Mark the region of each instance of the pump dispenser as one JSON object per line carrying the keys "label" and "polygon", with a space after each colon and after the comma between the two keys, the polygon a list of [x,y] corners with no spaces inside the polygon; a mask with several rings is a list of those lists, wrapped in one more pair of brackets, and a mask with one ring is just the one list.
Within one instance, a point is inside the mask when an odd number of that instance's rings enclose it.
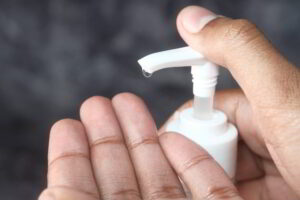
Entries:
{"label": "pump dispenser", "polygon": [[189,108],[182,111],[177,119],[175,119],[167,126],[166,131],[170,131],[179,133],[192,140],[205,149],[219,164],[225,170],[229,177],[233,179],[235,175],[237,152],[237,137],[238,139],[237,129],[232,124],[228,123],[227,117],[223,112],[213,109],[213,100],[217,83],[217,78],[219,73],[218,68],[215,64],[207,60],[203,55],[189,47],[180,48],[151,54],[139,60],[138,62],[141,66],[144,73],[151,74],[159,70],[167,68],[191,66],[191,72],[193,80],[193,85],[194,103],[192,108]]}

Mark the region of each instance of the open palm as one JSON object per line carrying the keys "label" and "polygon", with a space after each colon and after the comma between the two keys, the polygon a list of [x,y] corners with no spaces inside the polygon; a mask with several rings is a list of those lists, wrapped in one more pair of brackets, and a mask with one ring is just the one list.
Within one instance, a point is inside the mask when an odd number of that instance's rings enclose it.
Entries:
{"label": "open palm", "polygon": [[[236,188],[231,182],[224,172],[217,164],[202,148],[177,133],[165,133],[162,128],[157,135],[156,127],[150,114],[142,100],[134,95],[130,94],[119,94],[111,101],[102,97],[92,97],[81,106],[81,122],[67,119],[57,122],[52,128],[50,137],[49,152],[48,187],[41,195],[40,200],[46,200],[50,197],[57,200],[133,199],[147,199],[151,200],[164,199],[252,199],[271,199],[275,200],[290,199],[296,199],[295,193],[290,189],[278,171],[268,152],[261,136],[257,131],[251,110],[241,91],[236,90],[217,93],[216,98],[216,106],[228,114],[230,120],[237,125],[242,137],[239,143],[238,163],[236,179]],[[192,104],[186,103],[180,110]],[[180,178],[184,183],[185,187],[181,184]],[[238,109],[233,105],[239,105]]]}

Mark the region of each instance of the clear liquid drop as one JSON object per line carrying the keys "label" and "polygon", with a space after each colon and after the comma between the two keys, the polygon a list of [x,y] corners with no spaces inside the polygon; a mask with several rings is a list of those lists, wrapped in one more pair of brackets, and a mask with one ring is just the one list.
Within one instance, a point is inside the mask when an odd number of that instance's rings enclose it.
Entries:
{"label": "clear liquid drop", "polygon": [[147,72],[144,70],[142,70],[143,75],[147,78],[150,78],[152,75],[152,73]]}

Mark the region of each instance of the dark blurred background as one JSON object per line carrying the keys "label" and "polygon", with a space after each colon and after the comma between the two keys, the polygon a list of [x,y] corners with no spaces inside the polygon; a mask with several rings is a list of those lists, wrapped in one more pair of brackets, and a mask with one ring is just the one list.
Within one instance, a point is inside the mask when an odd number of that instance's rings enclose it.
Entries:
{"label": "dark blurred background", "polygon": [[[120,92],[133,92],[145,99],[159,126],[174,109],[186,100],[192,97],[190,73],[188,69],[175,69],[162,71],[154,75],[149,79],[144,78],[139,67],[136,63],[137,59],[152,52],[184,46],[182,41],[176,31],[175,20],[179,11],[187,5],[196,4],[209,8],[217,13],[235,18],[248,18],[258,25],[281,52],[296,64],[300,65],[300,21],[300,0],[202,0],[60,0],[0,0],[0,129],[1,133],[0,148],[0,199],[7,200],[26,200],[35,199],[45,185],[47,142],[49,129],[54,122],[62,118],[78,118],[78,110],[84,99],[94,95],[100,95],[110,97]],[[227,71],[222,70],[218,88],[238,87]]]}

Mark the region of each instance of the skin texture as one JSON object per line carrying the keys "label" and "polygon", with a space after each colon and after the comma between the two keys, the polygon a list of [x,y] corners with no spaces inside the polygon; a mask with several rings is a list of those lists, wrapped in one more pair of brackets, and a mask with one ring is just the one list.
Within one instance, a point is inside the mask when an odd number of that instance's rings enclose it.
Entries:
{"label": "skin texture", "polygon": [[[300,145],[300,77],[299,70],[278,53],[253,24],[244,20],[234,20],[222,17],[201,25],[201,18],[215,14],[203,8],[193,6],[184,9],[178,16],[177,24],[179,32],[188,45],[202,53],[209,59],[229,70],[242,88],[218,92],[215,98],[215,107],[225,112],[229,116],[229,121],[237,126],[240,136],[236,180],[235,186],[229,179],[221,168],[202,148],[186,138],[176,133],[167,133],[164,126],[158,131],[146,106],[139,97],[128,93],[119,94],[111,100],[103,97],[93,97],[85,101],[80,110],[81,121],[67,119],[57,122],[50,131],[48,163],[48,186],[39,198],[40,200],[115,199],[144,199],[149,200],[166,199],[204,199],[213,200],[226,199],[230,200],[243,199],[255,200],[268,199],[276,200],[287,199],[293,200],[300,198],[300,159],[299,155]],[[181,110],[192,105],[191,101],[183,105],[170,119],[174,119]]]}

